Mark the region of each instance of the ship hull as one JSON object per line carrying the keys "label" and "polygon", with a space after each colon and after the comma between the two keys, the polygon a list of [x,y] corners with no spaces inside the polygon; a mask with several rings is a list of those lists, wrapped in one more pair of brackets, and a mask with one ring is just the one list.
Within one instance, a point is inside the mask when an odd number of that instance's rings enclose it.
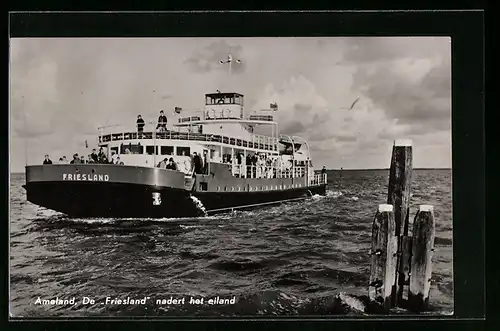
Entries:
{"label": "ship hull", "polygon": [[[57,211],[73,217],[100,217],[111,218],[148,217],[152,218],[171,217],[194,217],[202,215],[203,211],[198,209],[186,191],[182,189],[162,188],[147,185],[124,183],[87,183],[73,182],[69,183],[51,182],[26,184],[28,201],[43,207]],[[156,206],[152,197],[154,192],[160,194],[161,200]]]}
{"label": "ship hull", "polygon": [[[307,198],[315,194],[325,195],[325,185],[308,188],[293,189],[276,192],[215,193],[211,192],[206,193],[196,192],[190,193],[184,190],[152,187],[145,185],[109,183],[104,184],[74,183],[53,183],[39,183],[26,185],[28,201],[43,207],[57,211],[73,217],[134,218],[162,218],[195,217],[222,213],[234,210],[245,210]],[[158,193],[161,200],[159,204],[155,205],[152,196],[153,192]]]}
{"label": "ship hull", "polygon": [[[27,194],[27,200],[37,205],[60,212],[72,217],[136,218],[164,218],[195,217],[227,212],[233,210],[248,209],[307,198],[315,194],[325,195],[326,185],[322,185],[295,187],[275,186],[279,190],[226,192],[196,191],[196,186],[186,186],[184,174],[163,169],[106,165],[92,165],[66,165],[30,166],[26,167],[27,181],[25,187]],[[243,179],[229,179],[225,184],[245,184]],[[209,182],[208,187],[216,187]]]}

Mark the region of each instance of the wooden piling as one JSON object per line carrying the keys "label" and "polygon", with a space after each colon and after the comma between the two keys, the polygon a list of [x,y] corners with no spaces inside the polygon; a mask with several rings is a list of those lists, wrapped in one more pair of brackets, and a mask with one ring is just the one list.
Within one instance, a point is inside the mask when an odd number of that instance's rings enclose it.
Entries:
{"label": "wooden piling", "polygon": [[402,252],[402,240],[401,236],[408,236],[408,221],[411,190],[411,182],[413,170],[412,167],[412,140],[395,140],[393,145],[389,180],[387,203],[394,206],[394,215],[396,226],[396,236],[398,236],[398,254],[399,258],[397,264],[398,273],[396,276],[397,285],[393,294],[393,299],[396,303],[402,300],[403,296],[404,283],[407,281],[401,260]]}
{"label": "wooden piling", "polygon": [[432,267],[431,262],[434,249],[435,228],[433,206],[429,205],[421,205],[414,221],[413,228],[413,239],[412,248],[411,269],[410,282],[408,298],[409,308],[414,311],[420,311],[428,308],[429,296],[431,281]]}
{"label": "wooden piling", "polygon": [[382,304],[387,311],[392,305],[392,294],[394,290],[397,258],[397,239],[395,235],[395,226],[393,206],[388,204],[380,204],[373,222],[372,233],[371,265],[369,289],[369,299]]}
{"label": "wooden piling", "polygon": [[396,236],[407,235],[408,233],[407,215],[409,208],[409,204],[411,192],[412,166],[412,140],[395,140],[392,152],[392,156],[390,170],[387,204],[390,204],[394,206],[394,213],[396,224]]}
{"label": "wooden piling", "polygon": [[401,239],[402,246],[401,244],[400,267],[401,271],[399,275],[399,279],[401,284],[398,284],[398,303],[408,299],[404,291],[408,289],[411,269],[411,258],[413,237],[409,236],[403,236]]}

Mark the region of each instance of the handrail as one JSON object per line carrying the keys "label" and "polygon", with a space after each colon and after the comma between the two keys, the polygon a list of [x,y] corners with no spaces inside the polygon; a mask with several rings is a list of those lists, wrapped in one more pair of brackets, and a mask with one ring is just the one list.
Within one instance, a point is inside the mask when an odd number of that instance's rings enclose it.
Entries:
{"label": "handrail", "polygon": [[104,143],[112,141],[143,139],[168,139],[187,140],[213,142],[235,146],[244,148],[244,147],[257,149],[278,152],[278,147],[275,138],[256,134],[252,136],[252,141],[240,138],[216,134],[206,133],[180,132],[169,130],[165,132],[159,131],[145,131],[141,132],[133,131],[128,131],[115,133],[99,134],[99,143]]}
{"label": "handrail", "polygon": [[276,178],[301,178],[305,177],[307,167],[300,166],[293,169],[282,166],[281,167],[264,165],[254,165],[236,164],[232,164],[231,171],[233,176],[238,176],[242,178],[269,178],[267,179]]}
{"label": "handrail", "polygon": [[318,185],[327,184],[327,174],[315,174],[313,178],[310,179],[310,185]]}

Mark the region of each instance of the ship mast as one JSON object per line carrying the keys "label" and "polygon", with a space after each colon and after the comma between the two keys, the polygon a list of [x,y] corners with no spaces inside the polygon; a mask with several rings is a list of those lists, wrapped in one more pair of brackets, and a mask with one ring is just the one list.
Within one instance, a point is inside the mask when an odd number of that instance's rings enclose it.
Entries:
{"label": "ship mast", "polygon": [[[229,87],[228,92],[230,91],[231,87],[231,81],[232,69],[232,65],[233,59],[231,51],[231,46],[230,44],[229,49],[228,56],[226,60],[221,60],[220,59],[219,64],[228,64],[228,85]],[[236,58],[236,63],[241,63],[241,60],[237,59]]]}

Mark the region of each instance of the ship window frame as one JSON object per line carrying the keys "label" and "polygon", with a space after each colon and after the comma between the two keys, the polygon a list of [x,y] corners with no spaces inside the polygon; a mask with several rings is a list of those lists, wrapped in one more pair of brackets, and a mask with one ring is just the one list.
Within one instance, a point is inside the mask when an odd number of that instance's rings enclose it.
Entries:
{"label": "ship window frame", "polygon": [[[158,147],[160,147],[160,148],[158,152],[160,153],[158,154],[156,155],[172,155],[173,157],[174,153],[174,146],[167,145],[163,145]],[[167,148],[171,149],[171,152],[169,153],[164,153],[164,149]]]}
{"label": "ship window frame", "polygon": [[[159,151],[158,147],[160,146],[156,145],[146,145],[145,147],[145,151],[146,155],[159,155],[158,153]],[[147,151],[149,150],[147,149],[152,149],[151,153]],[[156,153],[153,152],[157,151],[156,152]]]}
{"label": "ship window frame", "polygon": [[[177,146],[176,151],[176,156],[190,156],[191,154],[191,147],[179,146]],[[182,155],[182,151],[184,150],[188,150],[187,151],[186,155]]]}
{"label": "ship window frame", "polygon": [[[120,151],[119,155],[144,155],[144,151],[145,151],[144,147],[142,144],[138,143],[139,144],[121,144],[119,149]],[[131,153],[129,154],[125,153],[126,149],[129,149]],[[134,152],[135,148],[139,148],[139,152]]]}

